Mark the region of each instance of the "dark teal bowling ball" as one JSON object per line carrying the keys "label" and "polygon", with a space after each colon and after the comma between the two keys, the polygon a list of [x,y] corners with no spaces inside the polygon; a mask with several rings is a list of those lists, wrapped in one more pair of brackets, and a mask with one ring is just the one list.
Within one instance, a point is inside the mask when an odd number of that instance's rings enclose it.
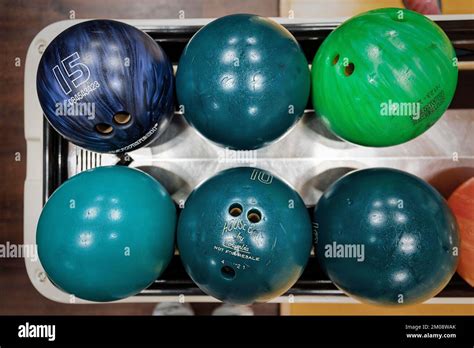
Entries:
{"label": "dark teal bowling ball", "polygon": [[295,38],[284,27],[269,19],[254,15],[237,14],[220,18],[210,23],[197,32],[188,43],[180,59],[176,76],[177,94],[180,105],[184,108],[184,115],[188,122],[204,136],[217,144],[236,149],[254,149],[267,145],[287,132],[298,120],[303,113],[309,96],[310,86],[310,75],[307,61]]}
{"label": "dark teal bowling ball", "polygon": [[416,176],[397,170],[385,168],[376,168],[352,172],[337,181],[323,195],[314,211],[314,219],[317,224],[316,253],[322,267],[336,286],[360,301],[382,305],[399,305],[419,303],[429,299],[443,289],[455,272],[458,260],[459,238],[455,219],[442,196],[432,187]]}
{"label": "dark teal bowling ball", "polygon": [[42,212],[38,223],[36,236],[40,261],[51,281],[61,289],[80,298],[93,301],[110,301],[117,300],[136,294],[147,287],[162,274],[173,254],[176,222],[176,207],[163,186],[150,176],[138,170],[119,166],[97,168],[74,176],[57,189],[47,202]]}
{"label": "dark teal bowling ball", "polygon": [[188,274],[204,292],[222,301],[240,304],[267,301],[284,293],[295,283],[303,271],[309,257],[312,243],[310,218],[304,203],[296,191],[272,174],[260,169],[247,167],[226,170],[211,178],[195,189],[188,199],[179,219],[177,237],[178,247],[183,264]]}

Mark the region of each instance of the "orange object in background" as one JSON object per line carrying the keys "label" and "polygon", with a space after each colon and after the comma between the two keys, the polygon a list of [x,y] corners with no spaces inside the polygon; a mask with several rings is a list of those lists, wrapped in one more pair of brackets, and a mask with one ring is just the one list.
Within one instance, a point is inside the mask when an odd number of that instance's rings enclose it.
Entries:
{"label": "orange object in background", "polygon": [[[350,17],[360,13],[379,8],[391,7],[402,8],[405,6],[403,0],[330,0],[279,0],[279,8],[280,16],[284,17],[291,14],[298,18],[323,18]],[[440,9],[442,14],[470,14],[474,13],[474,0],[440,0]],[[421,2],[430,3],[435,1],[429,0],[406,0],[407,8],[410,8],[410,3]],[[415,6],[415,8],[411,7],[412,9],[421,13],[426,13],[427,8],[424,6]],[[428,12],[432,12],[431,8]]]}
{"label": "orange object in background", "polygon": [[403,0],[403,3],[406,8],[419,13],[427,15],[434,14],[441,14],[441,1],[439,0]]}
{"label": "orange object in background", "polygon": [[448,203],[456,217],[460,230],[461,242],[460,259],[457,271],[460,276],[474,288],[474,176],[457,188],[449,198]]}

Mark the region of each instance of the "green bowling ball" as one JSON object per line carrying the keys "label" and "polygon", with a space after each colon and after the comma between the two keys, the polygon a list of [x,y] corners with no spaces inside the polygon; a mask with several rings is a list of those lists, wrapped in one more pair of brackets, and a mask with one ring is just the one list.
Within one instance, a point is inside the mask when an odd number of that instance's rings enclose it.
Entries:
{"label": "green bowling ball", "polygon": [[149,175],[138,170],[120,166],[110,166],[97,168],[75,175],[58,188],[46,203],[39,219],[36,236],[40,261],[51,281],[64,291],[86,300],[97,301],[113,301],[134,295],[147,287],[160,276],[170,261],[174,251],[175,229],[177,216],[174,203],[162,185]]}
{"label": "green bowling ball", "polygon": [[300,118],[306,106],[310,92],[310,74],[307,60],[298,43],[291,33],[278,23],[260,16],[244,14],[237,14],[220,18],[206,25],[194,35],[185,48],[180,59],[176,76],[177,97],[183,109],[186,120],[200,133],[213,142],[225,147],[236,149],[256,149],[267,145],[284,135]]}
{"label": "green bowling ball", "polygon": [[211,178],[195,189],[186,202],[178,223],[177,241],[181,259],[187,272],[197,285],[206,293],[222,301],[240,304],[249,304],[255,302],[264,302],[283,294],[294,284],[302,273],[309,258],[312,241],[311,221],[307,210],[302,199],[290,186],[268,172],[257,168],[241,167],[226,170]]}
{"label": "green bowling ball", "polygon": [[456,86],[458,73],[456,55],[449,39],[439,26],[423,15],[404,9],[386,8],[367,12],[354,17],[345,22],[328,36],[319,49],[312,63],[312,95],[314,108],[328,128],[339,137],[356,144],[377,147],[397,145],[415,138],[430,128],[444,113],[452,100]]}

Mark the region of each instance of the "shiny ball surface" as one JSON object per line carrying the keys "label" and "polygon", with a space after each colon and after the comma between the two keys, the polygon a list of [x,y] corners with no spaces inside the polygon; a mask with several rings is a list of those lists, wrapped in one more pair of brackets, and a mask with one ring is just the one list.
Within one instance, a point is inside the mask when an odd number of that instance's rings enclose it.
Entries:
{"label": "shiny ball surface", "polygon": [[455,51],[449,39],[439,26],[423,15],[404,9],[386,8],[367,12],[353,17],[334,30],[326,39],[316,53],[312,66],[312,97],[315,111],[329,129],[339,137],[353,143],[365,146],[380,147],[401,144],[419,136],[436,123],[446,110],[452,99],[456,88],[458,71]]}
{"label": "shiny ball surface", "polygon": [[361,301],[381,305],[400,305],[420,303],[436,295],[449,281],[457,268],[459,249],[459,238],[457,225],[454,217],[442,196],[432,187],[416,176],[397,170],[385,168],[375,168],[356,171],[348,174],[337,181],[327,189],[314,210],[314,221],[317,227],[316,243],[316,254],[321,265],[335,285],[351,296]]}
{"label": "shiny ball surface", "polygon": [[255,15],[237,14],[220,18],[206,25],[194,35],[187,45],[179,61],[176,79],[178,100],[188,122],[202,135],[217,144],[235,149],[254,149],[264,146],[281,137],[298,121],[306,106],[310,90],[310,75],[307,61],[298,43],[289,31],[272,20]]}
{"label": "shiny ball surface", "polygon": [[459,226],[461,243],[460,248],[460,258],[457,270],[458,274],[468,283],[474,288],[474,178],[471,178],[455,190],[449,198],[448,203],[456,217]]}
{"label": "shiny ball surface", "polygon": [[117,21],[105,20],[93,20],[79,23],[60,33],[48,46],[42,56],[37,73],[37,91],[40,103],[46,117],[54,129],[71,142],[79,146],[96,152],[119,153],[131,151],[149,143],[162,133],[174,111],[174,80],[172,66],[165,53],[153,39],[135,27]]}
{"label": "shiny ball surface", "polygon": [[167,266],[173,254],[176,222],[176,208],[166,190],[152,177],[139,170],[118,166],[96,168],[73,176],[57,189],[49,199],[44,207],[38,222],[36,236],[40,261],[51,281],[64,291],[82,299],[93,301],[113,301],[134,295],[147,287],[158,278]]}
{"label": "shiny ball surface", "polygon": [[295,283],[303,271],[309,257],[312,243],[310,218],[304,203],[298,194],[285,183],[268,172],[257,168],[241,167],[226,170],[211,178],[195,189],[186,202],[178,221],[177,243],[182,262],[187,272],[194,281],[205,293],[225,302],[244,304],[267,301],[284,293]]}

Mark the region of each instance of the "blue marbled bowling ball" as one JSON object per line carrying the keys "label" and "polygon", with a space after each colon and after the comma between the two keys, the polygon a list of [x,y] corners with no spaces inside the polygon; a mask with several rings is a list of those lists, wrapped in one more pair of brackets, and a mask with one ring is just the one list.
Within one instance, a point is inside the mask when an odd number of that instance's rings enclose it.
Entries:
{"label": "blue marbled bowling ball", "polygon": [[93,151],[113,153],[119,153],[133,150],[149,143],[164,131],[174,110],[173,91],[174,86],[172,66],[165,53],[153,39],[135,27],[117,21],[105,20],[93,20],[77,24],[65,30],[50,43],[43,54],[37,71],[37,90],[40,103],[46,117],[55,130],[74,144]]}
{"label": "blue marbled bowling ball", "polygon": [[202,135],[217,144],[235,149],[255,149],[269,144],[283,135],[299,120],[307,104],[310,88],[310,75],[307,61],[298,43],[289,31],[279,24],[269,19],[254,15],[238,14],[220,18],[206,25],[193,36],[183,52],[179,62],[176,78],[178,102],[184,107],[184,117]]}
{"label": "blue marbled bowling ball", "polygon": [[303,201],[296,191],[281,180],[265,170],[248,167],[227,169],[211,178],[195,189],[186,202],[178,221],[177,241],[181,259],[188,274],[204,292],[222,301],[241,304],[267,301],[285,293],[297,280],[302,273],[308,260],[312,246],[311,220]]}
{"label": "blue marbled bowling ball", "polygon": [[403,305],[419,303],[429,299],[443,289],[455,272],[458,260],[459,246],[458,228],[454,217],[442,196],[431,186],[416,176],[397,170],[386,168],[373,168],[353,172],[343,177],[330,186],[319,201],[314,211],[314,220],[317,225],[316,252],[319,262],[330,278],[338,287],[350,295],[364,302],[380,305]]}

